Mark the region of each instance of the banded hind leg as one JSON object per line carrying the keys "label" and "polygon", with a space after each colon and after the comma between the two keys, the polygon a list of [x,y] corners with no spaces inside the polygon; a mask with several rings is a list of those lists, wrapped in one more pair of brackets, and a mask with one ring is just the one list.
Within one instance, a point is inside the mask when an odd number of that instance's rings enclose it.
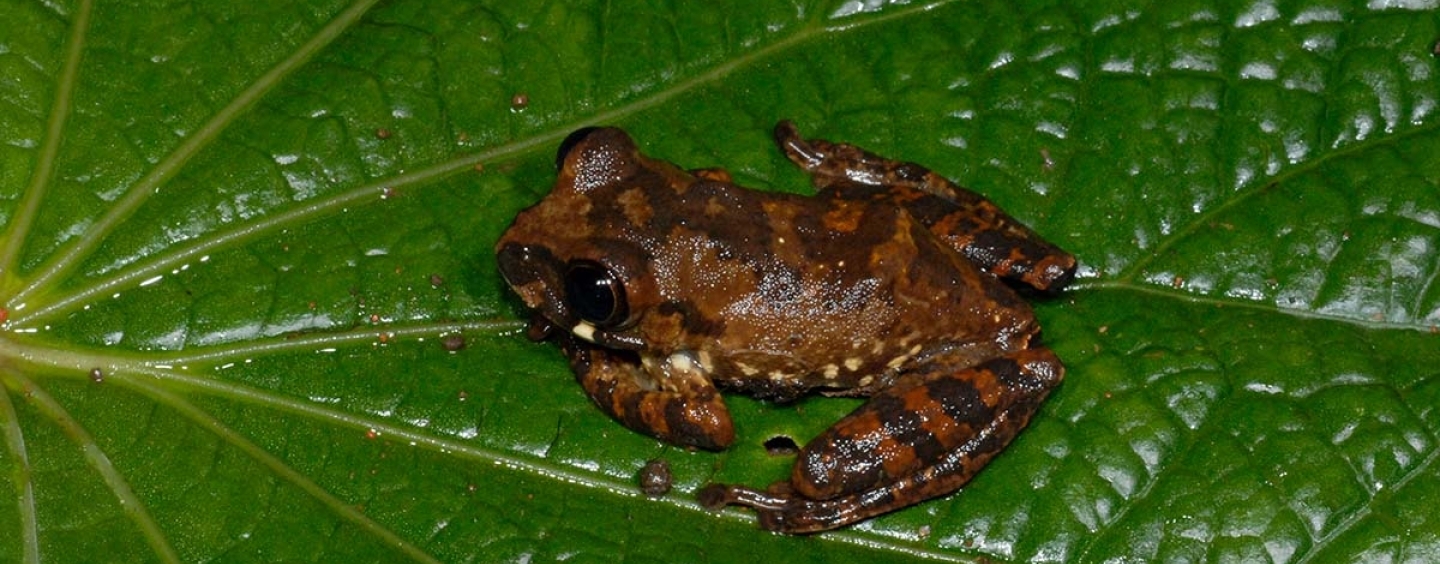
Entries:
{"label": "banded hind leg", "polygon": [[790,160],[811,174],[815,186],[822,191],[830,190],[850,199],[887,199],[901,204],[914,217],[976,264],[1000,277],[1020,282],[1042,291],[1059,291],[1073,279],[1077,263],[1073,256],[1047,241],[983,196],[962,187],[918,164],[885,158],[853,145],[816,139],[803,139],[791,121],[780,121],[773,134],[777,145]]}
{"label": "banded hind leg", "polygon": [[836,528],[957,491],[968,482],[1025,427],[1045,397],[1063,378],[1063,368],[1055,354],[1044,347],[1022,350],[972,367],[958,367],[945,360],[933,361],[901,376],[894,386],[880,392],[806,445],[799,455],[790,480],[763,491],[735,485],[711,484],[698,493],[702,505],[716,509],[730,504],[755,509],[763,529],[796,534],[811,533]]}

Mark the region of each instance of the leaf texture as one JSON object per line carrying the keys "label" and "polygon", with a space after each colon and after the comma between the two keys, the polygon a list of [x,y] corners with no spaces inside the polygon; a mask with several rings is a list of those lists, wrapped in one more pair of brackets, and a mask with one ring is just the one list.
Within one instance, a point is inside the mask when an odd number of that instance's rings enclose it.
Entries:
{"label": "leaf texture", "polygon": [[[0,505],[0,560],[29,562],[112,561],[913,561],[1425,561],[1439,558],[1440,308],[1440,8],[1431,0],[1250,2],[964,2],[584,3],[456,1],[176,3],[0,0],[0,295],[0,468],[9,503]],[[498,279],[491,247],[512,216],[550,189],[554,146],[575,127],[622,125],[652,154],[690,167],[725,166],[746,186],[804,193],[807,181],[770,146],[769,127],[787,117],[812,134],[924,164],[991,197],[1083,262],[1075,289],[1037,305],[1047,340],[1066,362],[1069,377],[1018,441],[962,492],[840,531],[801,539],[760,533],[744,512],[706,513],[691,498],[709,480],[764,484],[787,477],[791,458],[768,454],[762,443],[782,434],[804,442],[855,406],[854,400],[812,399],[787,407],[731,397],[740,440],[728,453],[685,452],[627,431],[588,405],[555,348],[523,340],[520,308]],[[640,496],[634,474],[656,456],[673,464],[676,491],[658,500]]]}

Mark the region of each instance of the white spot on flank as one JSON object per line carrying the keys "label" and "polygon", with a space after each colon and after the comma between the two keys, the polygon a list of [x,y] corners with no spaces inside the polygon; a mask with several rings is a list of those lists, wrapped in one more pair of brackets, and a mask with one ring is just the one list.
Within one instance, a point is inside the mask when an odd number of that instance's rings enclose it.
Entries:
{"label": "white spot on flank", "polygon": [[909,360],[909,355],[902,355],[894,358],[887,363],[887,367],[893,370],[898,369],[902,365]]}
{"label": "white spot on flank", "polygon": [[862,363],[861,359],[857,357],[853,357],[845,360],[844,365],[848,370],[853,372],[857,370],[861,367]]}
{"label": "white spot on flank", "polygon": [[755,368],[749,365],[742,363],[736,363],[736,367],[746,376],[752,376],[757,375],[759,371]]}
{"label": "white spot on flank", "polygon": [[865,376],[859,380],[858,385],[862,387],[868,386],[874,382],[874,376]]}
{"label": "white spot on flank", "polygon": [[579,323],[571,330],[573,334],[582,339],[589,342],[594,342],[594,337],[595,327],[589,323],[583,321]]}
{"label": "white spot on flank", "polygon": [[839,369],[837,365],[833,364],[827,364],[823,369],[823,376],[827,379],[835,379],[838,377],[838,373]]}

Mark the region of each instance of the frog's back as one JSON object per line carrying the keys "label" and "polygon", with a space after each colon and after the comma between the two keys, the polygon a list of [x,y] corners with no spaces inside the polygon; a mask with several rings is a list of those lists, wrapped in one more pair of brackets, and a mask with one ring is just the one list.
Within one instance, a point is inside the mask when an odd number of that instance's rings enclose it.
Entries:
{"label": "frog's back", "polygon": [[648,232],[666,235],[652,240],[658,289],[691,317],[714,320],[701,325],[708,333],[692,344],[716,360],[716,381],[765,393],[778,386],[795,393],[810,388],[867,388],[908,361],[941,349],[971,354],[978,360],[1020,345],[1003,340],[1031,332],[1029,307],[994,277],[984,274],[891,202],[754,192],[725,182],[701,182],[663,196],[657,207],[671,211],[666,217],[652,216]]}

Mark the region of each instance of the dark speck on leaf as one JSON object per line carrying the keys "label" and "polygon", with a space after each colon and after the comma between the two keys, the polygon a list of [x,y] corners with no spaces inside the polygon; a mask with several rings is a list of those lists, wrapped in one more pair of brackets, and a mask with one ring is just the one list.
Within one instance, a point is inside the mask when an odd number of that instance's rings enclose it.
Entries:
{"label": "dark speck on leaf", "polygon": [[764,446],[768,454],[772,456],[784,456],[795,455],[799,450],[799,446],[792,437],[781,435],[770,438],[765,441]]}
{"label": "dark speck on leaf", "polygon": [[667,460],[661,459],[652,459],[643,466],[638,475],[638,481],[642,492],[646,495],[652,497],[657,497],[665,495],[671,490],[673,479],[670,467]]}
{"label": "dark speck on leaf", "polygon": [[442,337],[441,344],[444,349],[449,352],[457,352],[466,348],[467,344],[464,336],[458,333],[452,333]]}

